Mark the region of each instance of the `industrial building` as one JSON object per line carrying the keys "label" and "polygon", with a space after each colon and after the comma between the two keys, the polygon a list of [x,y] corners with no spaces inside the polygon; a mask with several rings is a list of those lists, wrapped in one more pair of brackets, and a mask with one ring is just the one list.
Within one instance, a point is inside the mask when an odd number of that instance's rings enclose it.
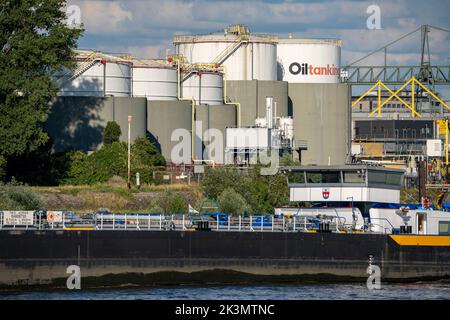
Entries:
{"label": "industrial building", "polygon": [[[270,150],[289,154],[304,165],[342,165],[346,163],[351,149],[351,94],[349,85],[340,83],[341,41],[333,39],[312,39],[289,37],[284,40],[274,35],[253,34],[246,26],[234,25],[219,33],[175,36],[173,42],[175,54],[159,60],[141,60],[128,56],[120,56],[91,51],[79,51],[77,58],[78,68],[74,71],[64,71],[56,77],[61,89],[53,106],[47,128],[55,143],[55,150],[61,151],[68,148],[75,148],[86,151],[94,150],[101,146],[101,132],[107,121],[116,120],[122,127],[122,138],[127,137],[127,116],[132,115],[132,137],[147,135],[160,149],[168,163],[225,163],[246,164],[259,150]],[[220,133],[221,150],[208,151],[212,133]],[[189,133],[189,137],[177,136],[174,132],[177,128]],[[176,148],[183,142],[190,146],[180,151]]]}

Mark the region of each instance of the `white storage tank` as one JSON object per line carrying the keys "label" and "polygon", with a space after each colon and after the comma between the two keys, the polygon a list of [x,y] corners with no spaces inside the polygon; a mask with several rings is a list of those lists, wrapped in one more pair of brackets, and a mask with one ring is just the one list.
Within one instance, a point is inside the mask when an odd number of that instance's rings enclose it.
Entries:
{"label": "white storage tank", "polygon": [[218,63],[225,66],[227,80],[277,80],[277,37],[268,35],[246,35],[244,36],[234,33],[225,32],[224,34],[194,35],[175,36],[174,43],[176,53],[185,57],[189,63]]}
{"label": "white storage tank", "polygon": [[75,71],[66,72],[59,80],[61,89],[58,95],[63,96],[92,96],[99,97],[108,96],[127,97],[131,96],[132,68],[132,63],[123,59],[92,52],[82,52],[75,59],[77,63],[77,67]]}
{"label": "white storage tank", "polygon": [[168,101],[173,101],[177,100],[178,94],[178,80],[177,69],[163,60],[133,60],[133,96],[138,97],[145,97],[149,100]]}
{"label": "white storage tank", "polygon": [[291,38],[287,39],[279,39],[277,50],[278,60],[278,81],[286,81],[290,83],[339,83],[340,79],[341,53],[341,40],[335,39],[310,39]]}
{"label": "white storage tank", "polygon": [[[223,105],[223,73],[216,71],[202,71],[200,72],[194,72],[189,75],[186,80],[182,81],[181,89],[182,97],[185,99],[189,99],[193,98],[197,105],[203,104],[212,105]],[[184,75],[182,73],[182,78]]]}

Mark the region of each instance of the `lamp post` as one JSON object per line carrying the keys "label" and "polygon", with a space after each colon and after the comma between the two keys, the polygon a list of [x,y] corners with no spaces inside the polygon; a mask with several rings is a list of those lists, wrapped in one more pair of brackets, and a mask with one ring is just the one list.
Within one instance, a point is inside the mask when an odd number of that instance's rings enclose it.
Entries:
{"label": "lamp post", "polygon": [[127,185],[128,189],[131,189],[131,124],[132,116],[128,116],[128,166],[127,164],[128,170],[128,176]]}

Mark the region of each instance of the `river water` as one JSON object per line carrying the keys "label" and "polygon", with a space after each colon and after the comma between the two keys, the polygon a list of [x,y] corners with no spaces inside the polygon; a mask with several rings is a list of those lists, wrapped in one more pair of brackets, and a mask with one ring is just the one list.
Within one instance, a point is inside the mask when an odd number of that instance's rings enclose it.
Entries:
{"label": "river water", "polygon": [[383,284],[379,290],[368,290],[366,284],[356,284],[297,285],[243,286],[224,286],[190,287],[146,288],[140,288],[113,290],[84,290],[72,291],[38,292],[0,293],[0,300],[111,300],[233,300],[355,300],[450,300],[450,284],[438,283],[400,284]]}

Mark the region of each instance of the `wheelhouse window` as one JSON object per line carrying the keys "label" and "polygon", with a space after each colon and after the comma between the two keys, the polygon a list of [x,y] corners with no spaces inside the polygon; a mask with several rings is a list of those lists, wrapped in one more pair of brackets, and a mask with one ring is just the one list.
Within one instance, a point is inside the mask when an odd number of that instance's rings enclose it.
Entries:
{"label": "wheelhouse window", "polygon": [[306,177],[307,183],[312,184],[324,184],[335,183],[339,183],[341,182],[340,175],[340,171],[331,171],[329,172],[306,172]]}
{"label": "wheelhouse window", "polygon": [[373,171],[369,171],[369,183],[396,186],[401,186],[402,182],[402,175],[394,172],[389,172]]}
{"label": "wheelhouse window", "polygon": [[365,175],[363,171],[344,171],[343,174],[344,179],[344,183],[365,183]]}
{"label": "wheelhouse window", "polygon": [[450,235],[450,221],[439,221],[439,235]]}
{"label": "wheelhouse window", "polygon": [[288,175],[288,182],[292,184],[305,184],[305,175],[304,171],[298,172],[298,171],[296,172],[289,172]]}

